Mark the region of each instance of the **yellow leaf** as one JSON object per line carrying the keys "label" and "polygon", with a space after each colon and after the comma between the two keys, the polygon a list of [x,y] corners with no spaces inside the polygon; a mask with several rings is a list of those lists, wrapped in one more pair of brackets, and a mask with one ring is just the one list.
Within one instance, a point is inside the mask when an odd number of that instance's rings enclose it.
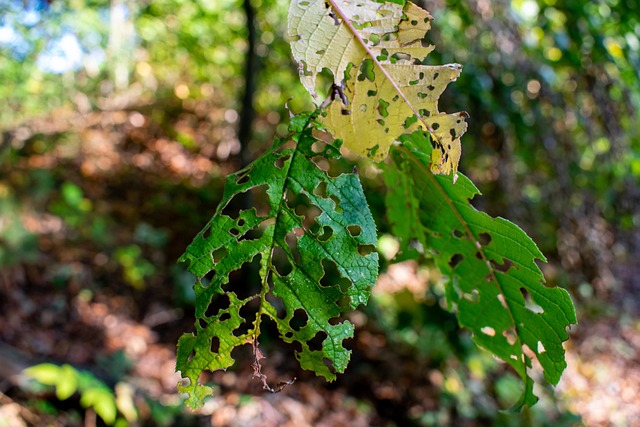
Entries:
{"label": "yellow leaf", "polygon": [[289,12],[289,32],[294,58],[299,62],[301,82],[316,99],[316,82],[318,73],[325,68],[331,71],[334,77],[333,100],[328,107],[323,121],[348,148],[357,153],[379,161],[386,158],[390,145],[402,135],[420,129],[428,131],[434,142],[431,171],[438,174],[456,174],[461,152],[460,137],[466,130],[466,113],[445,114],[438,111],[437,102],[449,82],[456,80],[462,70],[459,64],[435,66],[420,65],[426,56],[433,50],[433,46],[425,46],[422,41],[430,26],[431,15],[411,2],[404,7],[390,3],[381,4],[368,0],[350,0],[338,2],[334,0],[293,0]]}

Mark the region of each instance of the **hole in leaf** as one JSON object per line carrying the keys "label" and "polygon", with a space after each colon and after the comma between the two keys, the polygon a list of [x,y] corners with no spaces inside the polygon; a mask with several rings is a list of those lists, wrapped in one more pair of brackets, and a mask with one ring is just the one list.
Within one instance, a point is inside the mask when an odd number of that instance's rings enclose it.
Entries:
{"label": "hole in leaf", "polygon": [[325,143],[319,140],[317,140],[312,144],[311,149],[314,154],[320,154],[324,152],[325,144]]}
{"label": "hole in leaf", "polygon": [[240,308],[239,313],[240,318],[244,321],[231,333],[236,337],[239,337],[247,334],[253,327],[253,322],[256,318],[256,314],[259,308],[259,299],[254,299],[246,304]]}
{"label": "hole in leaf", "polygon": [[485,232],[483,232],[478,235],[478,240],[480,244],[484,247],[488,246],[492,239],[490,234]]}
{"label": "hole in leaf", "polygon": [[242,185],[246,183],[250,180],[250,176],[248,172],[244,174],[240,176],[239,176],[236,182],[237,185]]}
{"label": "hole in leaf", "polygon": [[298,248],[298,230],[300,230],[299,236],[304,235],[304,231],[299,228],[294,229],[295,234],[290,233],[285,236],[285,241],[289,249],[290,253],[293,258],[293,262],[297,265],[301,265],[302,258],[300,252]]}
{"label": "hole in leaf", "polygon": [[279,169],[282,169],[290,157],[290,155],[287,155],[280,157],[274,162],[274,166]]}
{"label": "hole in leaf", "polygon": [[475,253],[475,257],[480,260],[483,260],[483,258],[482,254],[478,251]]}
{"label": "hole in leaf", "polygon": [[224,216],[226,216],[233,220],[237,219],[238,218],[240,214],[240,210],[237,202],[239,198],[238,197],[234,197],[234,198],[226,204],[221,213]]}
{"label": "hole in leaf", "polygon": [[211,339],[210,351],[213,353],[217,353],[219,352],[220,344],[220,340],[217,336],[213,336]]}
{"label": "hole in leaf", "polygon": [[273,252],[273,265],[276,271],[280,277],[285,277],[289,275],[293,270],[293,266],[286,253],[280,246],[275,246]]}
{"label": "hole in leaf", "polygon": [[361,64],[360,69],[360,73],[358,76],[358,81],[363,81],[366,79],[370,80],[372,83],[375,79],[374,66],[373,60],[369,59],[365,59]]}
{"label": "hole in leaf", "polygon": [[463,261],[464,257],[463,255],[459,254],[454,254],[449,261],[449,265],[452,269],[456,267],[459,263]]}
{"label": "hole in leaf", "polygon": [[508,308],[508,306],[506,302],[505,298],[503,294],[498,294],[497,297],[500,302],[504,308]]}
{"label": "hole in leaf", "polygon": [[225,294],[216,294],[212,299],[205,313],[205,316],[210,318],[215,317],[219,315],[221,311],[227,310],[230,306],[230,302],[229,297]]}
{"label": "hole in leaf", "polygon": [[289,325],[293,330],[298,331],[305,326],[308,322],[309,318],[307,312],[303,309],[299,308],[294,311],[294,316],[289,320]]}
{"label": "hole in leaf", "polygon": [[239,218],[237,222],[237,226],[240,227],[244,226],[246,222],[243,218]]}
{"label": "hole in leaf", "polygon": [[313,205],[303,210],[302,213],[304,217],[303,222],[303,226],[305,230],[310,230],[316,223],[317,225],[316,218],[323,212],[317,206]]}
{"label": "hole in leaf", "polygon": [[337,306],[343,309],[346,309],[351,307],[351,298],[348,296],[344,296],[337,301]]}
{"label": "hole in leaf", "polygon": [[330,196],[331,200],[333,200],[335,204],[335,209],[334,207],[335,212],[339,214],[344,212],[344,209],[340,206],[340,202],[339,198],[335,195],[331,194]]}
{"label": "hole in leaf", "polygon": [[504,273],[508,271],[513,265],[513,262],[508,259],[504,258],[503,257],[503,262],[502,264],[498,264],[494,259],[490,261],[493,268],[497,271],[503,272]]}
{"label": "hole in leaf", "polygon": [[262,236],[264,233],[264,229],[262,228],[254,228],[249,230],[239,238],[236,240],[239,242],[247,240],[249,241],[254,240],[259,240]]}
{"label": "hole in leaf", "polygon": [[363,256],[365,256],[370,254],[373,252],[375,252],[376,248],[374,245],[359,245],[358,248],[358,253]]}
{"label": "hole in leaf", "polygon": [[458,238],[462,238],[464,235],[465,234],[461,231],[457,229],[454,229],[452,233],[454,237]]}
{"label": "hole in leaf", "polygon": [[515,330],[512,326],[510,328],[504,331],[503,330],[503,335],[506,339],[509,344],[510,345],[514,345],[516,342],[516,335]]}
{"label": "hole in leaf", "polygon": [[463,296],[465,299],[473,303],[477,303],[479,300],[479,293],[477,289],[473,289],[470,293],[464,293]]}
{"label": "hole in leaf", "polygon": [[[377,112],[383,117],[388,117],[389,115],[388,109],[389,103],[381,98],[379,99],[378,100]],[[381,123],[384,124],[384,123],[385,122]]]}
{"label": "hole in leaf", "polygon": [[[190,384],[190,380],[187,378],[183,378],[181,381],[181,385],[185,386]],[[192,350],[188,357],[188,361],[190,362],[195,356],[195,350]]]}
{"label": "hole in leaf", "polygon": [[432,125],[432,129],[435,130],[436,130],[440,127],[439,123],[433,123]]}
{"label": "hole in leaf", "polygon": [[544,313],[544,309],[539,305],[535,302],[529,293],[525,288],[520,288],[520,290],[525,302],[525,307],[529,310],[533,312],[533,313],[540,314]]}
{"label": "hole in leaf", "polygon": [[328,226],[324,226],[323,228],[323,232],[322,234],[318,236],[318,240],[324,242],[326,242],[333,236],[334,232],[332,228]]}
{"label": "hole in leaf", "polygon": [[542,342],[540,341],[538,341],[537,346],[537,353],[540,354],[547,352]]}
{"label": "hole in leaf", "polygon": [[219,316],[218,321],[221,322],[231,319],[231,317],[230,313],[226,312],[224,312]]}
{"label": "hole in leaf", "polygon": [[325,198],[327,197],[327,183],[323,181],[321,181],[316,187],[313,191],[313,194],[320,197]]}
{"label": "hole in leaf", "polygon": [[202,231],[202,237],[205,241],[206,240],[210,237],[211,233],[211,228],[212,227],[208,226]]}
{"label": "hole in leaf", "polygon": [[480,329],[482,333],[491,337],[494,337],[496,333],[494,329],[495,328],[493,328],[489,326],[486,326]]}
{"label": "hole in leaf", "polygon": [[347,229],[349,233],[352,237],[356,237],[361,235],[362,233],[362,229],[360,226],[356,225],[351,225],[347,227]]}
{"label": "hole in leaf", "polygon": [[233,291],[240,300],[252,297],[259,293],[261,280],[259,275],[261,254],[256,254],[250,262],[245,262],[239,269],[232,271],[229,275],[229,283],[224,287],[229,291]]}
{"label": "hole in leaf", "polygon": [[[274,307],[277,313],[277,317],[280,319],[284,318],[286,314],[283,300],[280,298],[275,296],[271,293],[267,293],[266,298],[267,302],[273,307]],[[269,279],[272,279],[272,275],[269,275]],[[272,283],[270,280],[270,287],[272,287]]]}
{"label": "hole in leaf", "polygon": [[289,332],[291,331],[287,332],[284,336],[288,339],[291,339],[293,336],[293,332]]}
{"label": "hole in leaf", "polygon": [[323,331],[318,331],[314,337],[306,343],[311,351],[318,351],[322,350],[322,345],[324,341],[327,337],[327,334]]}
{"label": "hole in leaf", "polygon": [[215,278],[216,274],[215,270],[210,270],[207,274],[200,279],[199,283],[202,287],[207,288]]}
{"label": "hole in leaf", "polygon": [[212,252],[212,258],[214,263],[216,264],[223,260],[228,254],[228,250],[224,247],[220,247]]}
{"label": "hole in leaf", "polygon": [[335,374],[336,372],[333,362],[329,359],[327,358],[323,358],[323,364],[325,364],[329,370],[331,372]]}
{"label": "hole in leaf", "polygon": [[323,258],[321,263],[324,273],[320,281],[320,285],[323,287],[333,287],[337,285],[341,278],[340,273],[335,262],[327,258]]}

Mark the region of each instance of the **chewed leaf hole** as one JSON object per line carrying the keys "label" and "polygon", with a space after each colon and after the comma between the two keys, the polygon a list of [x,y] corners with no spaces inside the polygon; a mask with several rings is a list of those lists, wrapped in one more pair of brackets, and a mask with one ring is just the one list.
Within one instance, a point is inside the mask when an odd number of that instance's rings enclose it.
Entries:
{"label": "chewed leaf hole", "polygon": [[285,237],[285,241],[288,247],[293,258],[293,262],[297,265],[300,265],[302,258],[300,252],[298,248],[298,238],[304,235],[304,230],[300,229],[301,228],[297,228],[293,230],[295,234],[289,232]]}
{"label": "chewed leaf hole", "polygon": [[213,262],[217,264],[218,263],[224,259],[228,254],[228,250],[224,247],[220,247],[212,252],[212,254]]}
{"label": "chewed leaf hole", "polygon": [[322,344],[327,337],[327,333],[323,331],[318,331],[314,337],[306,343],[311,351],[318,351],[322,350]]}
{"label": "chewed leaf hole", "polygon": [[325,198],[327,197],[327,184],[325,181],[321,181],[315,188],[313,191],[313,194],[320,197]]}
{"label": "chewed leaf hole", "polygon": [[287,255],[284,250],[280,247],[277,246],[273,248],[273,265],[275,269],[279,276],[284,277],[288,276],[293,270],[293,266]]}
{"label": "chewed leaf hole", "polygon": [[326,258],[321,262],[324,272],[324,274],[320,281],[320,285],[323,287],[331,287],[335,286],[339,283],[342,278],[335,262]]}
{"label": "chewed leaf hole", "polygon": [[323,362],[331,372],[335,374],[336,372],[333,362],[329,359],[327,358],[323,358]]}
{"label": "chewed leaf hole", "polygon": [[375,252],[376,249],[374,245],[359,245],[358,248],[358,253],[363,256],[365,256]]}
{"label": "chewed leaf hole", "polygon": [[318,236],[318,240],[323,242],[327,242],[332,237],[334,233],[332,228],[328,226],[324,226],[323,228],[323,232],[322,234]]}
{"label": "chewed leaf hole", "polygon": [[352,237],[356,237],[360,235],[362,233],[362,229],[360,226],[356,225],[351,225],[347,227],[349,233]]}
{"label": "chewed leaf hole", "polygon": [[211,233],[211,228],[212,227],[208,226],[206,228],[202,230],[201,234],[203,239],[206,240],[210,237]]}
{"label": "chewed leaf hole", "polygon": [[494,328],[493,328],[489,326],[486,326],[480,329],[482,333],[491,337],[494,337],[496,333]]}
{"label": "chewed leaf hole", "polygon": [[338,300],[337,305],[342,308],[346,308],[350,307],[351,303],[351,299],[349,296],[345,296]]}
{"label": "chewed leaf hole", "polygon": [[210,351],[213,353],[218,353],[220,348],[220,339],[216,336],[212,336],[214,337],[211,337]]}
{"label": "chewed leaf hole", "polygon": [[465,293],[463,294],[463,298],[473,303],[477,303],[479,300],[479,292],[477,289],[473,289],[470,293]]}
{"label": "chewed leaf hole", "polygon": [[488,246],[491,241],[492,241],[492,238],[490,234],[486,232],[483,232],[478,235],[478,240],[480,244],[484,247]]}
{"label": "chewed leaf hole", "polygon": [[454,237],[458,238],[462,238],[464,235],[465,234],[461,231],[457,229],[454,229],[452,233]]}
{"label": "chewed leaf hole", "polygon": [[260,228],[254,228],[249,230],[245,233],[239,238],[237,239],[238,241],[239,242],[247,240],[249,241],[258,240],[261,238],[264,233],[264,229]]}
{"label": "chewed leaf hole", "polygon": [[318,154],[323,153],[325,148],[325,144],[321,141],[317,140],[312,144],[311,149],[314,154]]}
{"label": "chewed leaf hole", "polygon": [[506,302],[505,298],[503,294],[498,294],[497,297],[503,307],[508,309],[508,306]]}
{"label": "chewed leaf hole", "polygon": [[525,288],[520,288],[520,290],[525,302],[525,307],[529,310],[533,312],[533,313],[540,314],[544,313],[544,309],[539,305],[535,302],[529,293]]}
{"label": "chewed leaf hole", "polygon": [[241,307],[239,311],[239,315],[243,321],[232,333],[236,337],[240,337],[246,334],[252,329],[259,303],[258,300],[253,300]]}
{"label": "chewed leaf hole", "polygon": [[509,345],[513,345],[516,343],[517,337],[514,327],[513,326],[508,329],[502,332],[503,335],[506,339],[509,344]]}
{"label": "chewed leaf hole", "polygon": [[544,346],[541,341],[538,341],[537,346],[537,352],[538,354],[542,354],[542,353],[546,352],[546,350]]}
{"label": "chewed leaf hole", "polygon": [[280,157],[274,162],[274,166],[279,169],[282,169],[287,161],[288,160],[289,160],[291,156],[290,155],[286,155],[281,157]]}
{"label": "chewed leaf hole", "polygon": [[250,180],[250,176],[249,173],[247,173],[242,175],[241,175],[236,182],[237,185],[242,185],[246,183]]}
{"label": "chewed leaf hole", "polygon": [[204,315],[210,318],[218,316],[221,311],[227,310],[230,306],[230,302],[229,297],[225,294],[217,294],[209,305]]}
{"label": "chewed leaf hole", "polygon": [[492,266],[495,270],[500,272],[505,273],[513,266],[513,262],[509,259],[503,258],[503,262],[502,264],[498,264],[494,259],[490,261]]}
{"label": "chewed leaf hole", "polygon": [[449,261],[449,266],[453,269],[459,264],[463,261],[464,257],[462,254],[454,254]]}
{"label": "chewed leaf hole", "polygon": [[344,210],[340,205],[340,201],[338,197],[334,195],[330,195],[330,197],[335,203],[335,212],[339,214],[343,213],[344,211]]}
{"label": "chewed leaf hole", "polygon": [[295,310],[293,317],[289,320],[289,325],[293,330],[298,331],[305,326],[308,322],[309,318],[306,311],[303,309],[299,308]]}

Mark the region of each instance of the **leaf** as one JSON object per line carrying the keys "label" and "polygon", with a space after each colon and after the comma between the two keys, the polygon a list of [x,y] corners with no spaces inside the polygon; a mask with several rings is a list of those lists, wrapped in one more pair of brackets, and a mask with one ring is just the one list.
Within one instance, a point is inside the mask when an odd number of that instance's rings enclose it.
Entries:
{"label": "leaf", "polygon": [[466,130],[466,113],[445,114],[438,111],[437,102],[449,82],[456,80],[462,67],[457,64],[434,66],[420,65],[426,56],[433,50],[434,46],[423,46],[422,40],[429,29],[431,17],[427,12],[410,2],[403,6],[390,3],[377,3],[371,0],[351,0],[338,2],[334,0],[292,0],[289,12],[289,34],[294,58],[298,61],[301,80],[306,89],[315,97],[317,75],[325,68],[331,71],[334,77],[333,101],[329,106],[324,122],[352,151],[379,161],[387,157],[390,145],[402,135],[420,129],[426,130],[431,134],[437,149],[433,151],[431,171],[437,174],[456,174],[461,151],[460,137]]}
{"label": "leaf", "polygon": [[[525,390],[515,409],[535,403],[537,399],[533,393],[533,381],[529,373],[532,357],[537,358],[549,383],[556,385],[566,365],[562,343],[568,339],[566,328],[576,323],[575,311],[569,295],[564,289],[545,287],[543,276],[534,259],[546,260],[533,241],[516,225],[502,218],[493,218],[473,207],[469,202],[479,191],[463,174],[455,186],[449,179],[429,173],[428,137],[419,131],[410,137],[403,139],[403,146],[393,148],[391,155],[394,163],[386,168],[385,179],[389,189],[386,200],[388,216],[394,233],[405,242],[416,238],[422,246],[432,252],[437,265],[443,274],[448,275],[447,298],[451,308],[457,308],[457,315],[460,325],[471,330],[476,343],[490,351],[513,367],[525,382]],[[406,226],[408,220],[419,222]]]}
{"label": "leaf", "polygon": [[[343,347],[343,340],[353,336],[353,325],[346,321],[338,321],[340,314],[367,301],[378,272],[378,255],[374,250],[377,239],[375,226],[357,175],[353,173],[330,177],[313,161],[319,157],[339,158],[339,144],[326,144],[312,135],[313,126],[321,126],[308,117],[295,117],[292,126],[294,132],[289,138],[276,141],[270,150],[243,170],[227,178],[223,198],[213,218],[196,237],[180,260],[189,263],[188,269],[199,278],[194,287],[196,295],[196,334],[183,334],[178,343],[177,368],[185,380],[177,388],[190,395],[186,403],[193,408],[202,405],[202,399],[212,391],[197,382],[202,371],[224,369],[235,363],[230,353],[238,346],[255,342],[260,332],[261,318],[266,316],[274,321],[282,339],[288,343],[299,342],[301,350],[295,353],[303,369],[311,370],[331,381],[337,372],[344,372],[351,352]],[[259,260],[261,288],[256,295],[240,299],[234,291],[228,275],[253,260]],[[263,216],[254,208],[241,211],[235,219],[222,213],[233,198],[252,189],[264,189],[269,209]],[[314,220],[297,213],[294,197],[302,198],[321,212]],[[324,265],[334,264],[341,277],[338,283],[321,284],[325,271]],[[228,306],[210,316],[205,313],[216,294],[228,299]],[[259,306],[254,319],[244,318],[240,312],[254,300]],[[300,309],[306,315],[307,321],[303,326],[292,327],[291,321]],[[324,336],[320,349],[311,349],[308,341]],[[215,274],[208,285],[202,278],[211,272]],[[278,298],[284,309],[284,316],[278,315]],[[248,325],[248,332],[242,333],[242,324]],[[218,348],[211,350],[212,342],[218,343]]]}

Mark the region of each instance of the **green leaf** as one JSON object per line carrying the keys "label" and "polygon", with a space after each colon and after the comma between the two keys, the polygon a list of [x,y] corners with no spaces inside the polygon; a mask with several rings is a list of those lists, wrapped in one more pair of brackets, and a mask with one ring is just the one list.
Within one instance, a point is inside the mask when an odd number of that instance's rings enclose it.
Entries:
{"label": "green leaf", "polygon": [[[274,321],[282,339],[287,343],[298,342],[302,349],[295,354],[303,369],[311,370],[331,381],[337,372],[344,372],[351,353],[343,345],[343,340],[353,336],[353,325],[346,321],[337,321],[342,312],[366,303],[378,273],[378,254],[373,250],[377,240],[375,227],[357,175],[351,172],[332,178],[314,162],[319,158],[336,158],[340,156],[338,143],[328,144],[316,138],[312,132],[314,127],[322,128],[309,117],[292,118],[293,134],[288,138],[275,141],[271,149],[243,170],[227,177],[223,198],[213,218],[196,237],[179,261],[188,262],[188,269],[197,276],[195,334],[184,334],[178,342],[177,368],[184,378],[178,389],[188,395],[187,404],[193,408],[201,405],[204,397],[212,392],[210,388],[198,384],[198,379],[203,370],[226,369],[234,363],[231,353],[238,346],[257,342],[262,317],[266,316]],[[234,291],[228,275],[253,261],[259,261],[260,292],[241,300]],[[250,190],[262,190],[261,195],[267,200],[268,211],[262,214],[255,208],[242,210],[235,219],[223,212],[233,199]],[[321,284],[327,266],[332,264],[342,277],[335,283],[325,285]],[[207,315],[206,311],[216,295],[229,304],[212,315]],[[250,319],[241,316],[241,310],[254,301],[258,304],[256,316]],[[293,327],[291,322],[297,310],[302,310],[307,318],[306,325]],[[295,201],[303,199],[311,208],[301,214]],[[309,340],[322,339],[321,349],[310,349]],[[211,272],[215,272],[209,284],[202,278]],[[314,220],[311,213],[314,209],[320,212]],[[244,334],[239,328],[243,325],[249,329]]]}
{"label": "green leaf", "polygon": [[543,276],[534,259],[546,260],[533,241],[516,225],[502,218],[493,218],[473,207],[469,202],[480,191],[462,174],[455,185],[450,178],[429,172],[431,146],[426,135],[418,132],[403,140],[403,145],[392,149],[393,164],[386,167],[385,178],[389,190],[386,201],[388,218],[392,224],[392,231],[407,244],[414,238],[433,256],[441,272],[449,277],[447,288],[447,298],[451,308],[456,310],[460,325],[472,331],[475,342],[512,366],[525,382],[525,390],[515,409],[534,404],[538,400],[533,393],[533,381],[530,374],[531,356],[537,358],[549,383],[556,385],[566,365],[562,342],[568,339],[567,327],[576,323],[575,311],[569,295],[564,289],[545,287]]}
{"label": "green leaf", "polygon": [[82,391],[80,401],[81,405],[87,408],[93,408],[98,416],[100,416],[106,425],[113,425],[116,419],[117,413],[117,407],[115,398],[113,392],[104,386],[98,386]]}

